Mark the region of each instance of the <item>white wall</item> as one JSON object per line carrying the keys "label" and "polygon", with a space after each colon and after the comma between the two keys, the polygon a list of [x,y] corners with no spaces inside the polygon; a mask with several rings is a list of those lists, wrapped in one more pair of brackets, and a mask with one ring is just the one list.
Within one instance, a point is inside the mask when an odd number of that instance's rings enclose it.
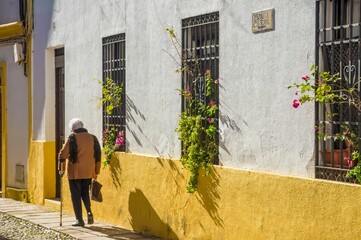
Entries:
{"label": "white wall", "polygon": [[[46,1],[34,1],[34,29],[33,33],[32,66],[32,90],[33,94],[32,107],[32,125],[33,131],[32,135],[34,140],[43,141],[45,140],[50,141],[55,141],[55,134],[46,134],[45,127],[47,122],[55,120],[55,116],[46,111],[46,102],[52,99],[46,100],[46,86],[48,85],[45,76],[45,67],[49,60],[46,59],[45,50],[47,46],[48,36],[50,30],[52,26],[51,21],[53,11],[53,0]],[[48,132],[54,132],[55,127],[49,127]],[[48,110],[54,113],[55,109],[54,106]],[[53,94],[55,94],[55,89],[53,89]]]}
{"label": "white wall", "polygon": [[[224,10],[220,14],[220,65],[221,87],[220,91],[221,111],[221,161],[226,166],[236,167],[303,176],[313,176],[314,166],[313,158],[314,142],[314,109],[312,105],[304,106],[296,110],[292,108],[293,90],[287,90],[287,86],[296,81],[304,74],[308,74],[308,70],[314,62],[315,3],[311,0],[303,1],[262,1],[256,2],[243,0],[224,5]],[[271,8],[275,8],[275,31],[253,34],[251,28],[252,12]]]}
{"label": "white wall", "polygon": [[20,21],[19,8],[19,1],[17,0],[1,0],[0,3],[0,24],[10,23],[11,22]]}
{"label": "white wall", "polygon": [[[28,140],[28,84],[27,79],[24,75],[24,70],[23,65],[18,65],[14,63],[13,48],[12,44],[7,46],[0,46],[0,61],[6,62],[7,70],[6,68],[7,77],[6,75],[7,106],[3,106],[7,111],[7,139],[8,177],[6,186],[21,188],[26,188],[27,184],[27,172]],[[24,165],[25,171],[25,182],[19,182],[15,180],[15,165],[18,164]]]}
{"label": "white wall", "polygon": [[[223,166],[252,169],[301,176],[313,176],[314,126],[313,105],[294,110],[291,105],[294,96],[287,86],[307,72],[314,59],[314,0],[292,1],[285,0],[253,1],[244,0],[234,1],[221,0],[203,1],[170,0],[138,1],[113,0],[109,1],[95,1],[90,4],[84,1],[55,0],[51,27],[47,47],[65,45],[65,75],[66,123],[73,117],[79,117],[83,119],[87,128],[100,138],[101,132],[101,110],[95,108],[96,103],[88,101],[100,95],[100,86],[92,79],[101,77],[102,66],[101,43],[102,37],[126,32],[126,88],[128,100],[127,105],[127,138],[130,152],[148,155],[180,158],[180,143],[174,131],[180,111],[180,98],[175,90],[181,86],[180,76],[174,73],[175,65],[163,49],[172,51],[169,38],[164,30],[168,25],[174,26],[177,32],[181,34],[181,19],[216,11],[220,11],[220,103],[221,119],[220,124],[221,136],[220,159]],[[275,31],[253,34],[251,30],[252,12],[269,8],[275,8]]]}

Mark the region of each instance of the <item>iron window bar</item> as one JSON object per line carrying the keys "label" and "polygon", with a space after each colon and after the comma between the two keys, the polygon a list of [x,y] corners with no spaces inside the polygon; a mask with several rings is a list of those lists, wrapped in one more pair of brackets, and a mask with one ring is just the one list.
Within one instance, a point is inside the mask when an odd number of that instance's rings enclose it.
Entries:
{"label": "iron window bar", "polygon": [[[113,128],[119,131],[124,131],[124,139],[126,139],[126,88],[126,69],[125,46],[126,42],[125,33],[121,33],[103,38],[102,41],[102,48],[103,82],[103,86],[107,78],[112,79],[117,86],[123,86],[123,92],[121,98],[122,105],[113,109],[112,115],[106,112],[106,107],[110,104],[103,104],[103,130]],[[126,147],[125,144],[120,147],[119,151],[126,151]]]}
{"label": "iron window bar", "polygon": [[[361,4],[359,0],[316,0],[316,47],[315,56],[316,64],[319,68],[332,74],[339,73],[340,81],[339,85],[334,85],[335,89],[341,89],[349,84],[354,84],[356,79],[360,81],[360,68],[361,50],[360,46],[361,20]],[[335,134],[340,133],[342,125],[346,125],[354,129],[361,137],[361,114],[355,111],[354,107],[350,103],[328,104],[315,103],[315,123],[318,127],[315,133],[315,139],[316,159],[315,163],[316,173],[316,178],[338,181],[356,183],[356,179],[345,177],[349,168],[344,161],[345,157],[349,157],[351,153],[343,150],[345,144],[342,140],[337,142],[337,137],[331,137]],[[318,141],[318,130],[323,134],[327,133],[332,136]],[[358,83],[357,90],[360,96],[361,87]],[[332,111],[333,115],[327,115],[326,110]]]}
{"label": "iron window bar", "polygon": [[[186,89],[189,88],[198,99],[201,102],[206,103],[211,100],[206,97],[205,77],[204,79],[203,75],[206,69],[210,70],[212,79],[218,79],[219,75],[219,12],[215,12],[188,18],[182,20],[182,60],[183,64],[187,64],[193,71],[193,75],[183,72],[182,75],[182,89]],[[182,112],[187,108],[187,101],[182,97]],[[219,94],[218,89],[216,89],[215,98],[216,104],[219,105]],[[215,119],[217,125],[217,133],[219,128],[219,116],[217,112]],[[219,160],[218,157],[213,162],[218,165]],[[219,141],[219,135],[217,134],[217,141]]]}

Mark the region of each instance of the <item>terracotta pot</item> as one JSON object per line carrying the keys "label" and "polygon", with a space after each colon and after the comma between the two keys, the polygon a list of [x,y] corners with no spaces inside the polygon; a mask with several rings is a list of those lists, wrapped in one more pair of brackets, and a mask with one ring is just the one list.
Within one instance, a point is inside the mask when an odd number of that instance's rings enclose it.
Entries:
{"label": "terracotta pot", "polygon": [[[342,151],[342,167],[345,168],[350,168],[349,165],[348,160],[351,156],[350,150],[348,149],[344,149],[342,150],[338,149],[334,149],[333,152],[333,167],[331,163],[332,159],[332,155],[331,151],[326,151],[325,155],[326,165],[327,167],[331,167],[340,168],[340,157]],[[356,161],[351,161],[351,168],[355,166],[352,165],[356,165]]]}

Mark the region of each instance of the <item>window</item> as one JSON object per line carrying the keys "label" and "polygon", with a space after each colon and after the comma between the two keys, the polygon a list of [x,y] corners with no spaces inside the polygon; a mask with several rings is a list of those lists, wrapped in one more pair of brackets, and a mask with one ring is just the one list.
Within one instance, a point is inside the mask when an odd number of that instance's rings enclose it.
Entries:
{"label": "window", "polygon": [[[125,34],[123,33],[103,38],[102,44],[103,48],[102,52],[103,58],[103,86],[108,78],[112,79],[117,86],[123,86],[121,105],[113,110],[111,114],[108,114],[105,109],[107,107],[103,105],[103,130],[113,128],[119,131],[124,131],[124,139],[126,139],[126,114],[125,103],[126,99],[125,90],[126,71],[125,50]],[[120,151],[125,151],[125,145],[121,145]]]}
{"label": "window", "polygon": [[[202,102],[208,104],[211,98],[215,100],[216,104],[219,105],[219,97],[218,84],[214,96],[210,96],[206,97],[206,90],[204,74],[207,69],[211,72],[212,79],[218,79],[219,75],[219,12],[216,12],[189,18],[182,20],[182,49],[183,65],[187,65],[191,70],[191,72],[182,72],[182,89],[188,89]],[[187,101],[183,97],[182,102],[182,110],[187,109]],[[219,116],[217,112],[215,120],[217,123],[217,131],[219,128]],[[215,163],[218,164],[218,159],[215,159]]]}
{"label": "window", "polygon": [[[339,73],[341,80],[339,84],[332,87],[339,90],[341,86],[350,86],[357,82],[360,77],[360,70],[361,50],[360,46],[361,18],[361,7],[360,0],[320,0],[316,2],[316,63],[319,67],[320,71],[326,71],[332,74]],[[334,137],[327,137],[329,138],[317,140],[316,147],[316,177],[324,179],[347,182],[356,182],[355,179],[346,178],[346,174],[349,167],[347,161],[347,157],[351,154],[350,150],[345,143]],[[316,104],[316,125],[319,132],[323,135],[335,136],[335,134],[340,133],[343,125],[346,125],[360,136],[361,134],[361,116],[355,108],[348,103],[340,104]],[[356,90],[360,93],[360,85],[357,83]]]}

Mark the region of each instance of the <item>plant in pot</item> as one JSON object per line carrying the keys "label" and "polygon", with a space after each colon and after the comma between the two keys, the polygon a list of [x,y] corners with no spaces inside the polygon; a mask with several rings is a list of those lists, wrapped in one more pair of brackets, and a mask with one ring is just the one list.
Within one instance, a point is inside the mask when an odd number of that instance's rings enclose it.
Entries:
{"label": "plant in pot", "polygon": [[353,125],[349,122],[340,122],[340,115],[345,114],[340,112],[343,108],[342,106],[347,106],[348,111],[347,115],[351,116],[351,112],[356,112],[361,115],[361,102],[357,88],[361,81],[351,83],[343,78],[338,74],[331,74],[328,72],[319,72],[317,67],[313,66],[310,69],[311,73],[310,77],[306,75],[302,77],[300,81],[294,83],[287,88],[297,89],[295,93],[296,99],[293,100],[293,107],[297,108],[301,105],[310,102],[315,102],[322,103],[326,111],[326,122],[331,122],[338,123],[336,129],[332,129],[324,123],[316,126],[319,139],[323,140],[323,151],[320,152],[324,157],[326,166],[338,167],[342,166],[349,169],[347,176],[357,178],[361,183],[361,165],[359,149],[360,138],[358,134],[358,125]]}

